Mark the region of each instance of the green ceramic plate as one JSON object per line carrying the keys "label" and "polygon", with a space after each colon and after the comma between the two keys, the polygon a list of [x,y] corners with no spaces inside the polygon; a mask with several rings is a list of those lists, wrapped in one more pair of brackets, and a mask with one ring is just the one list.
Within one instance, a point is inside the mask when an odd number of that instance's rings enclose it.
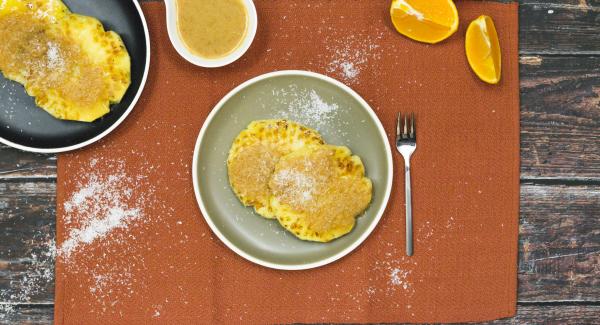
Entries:
{"label": "green ceramic plate", "polygon": [[[390,147],[382,125],[368,104],[356,93],[348,87],[333,79],[319,74],[302,71],[279,71],[255,77],[234,89],[221,100],[209,115],[200,132],[195,148],[193,160],[193,179],[196,197],[205,220],[217,236],[231,249],[246,259],[267,267],[290,270],[313,268],[330,263],[349,253],[363,242],[376,226],[383,213],[390,195],[393,171]],[[287,118],[318,130],[327,143],[347,146],[364,161],[367,176],[373,181],[373,197],[370,207],[357,220],[356,226],[351,233],[329,243],[318,243],[302,241],[285,231],[276,220],[267,220],[255,214],[253,209],[242,205],[229,186],[226,163],[228,152],[234,139],[252,120]]]}

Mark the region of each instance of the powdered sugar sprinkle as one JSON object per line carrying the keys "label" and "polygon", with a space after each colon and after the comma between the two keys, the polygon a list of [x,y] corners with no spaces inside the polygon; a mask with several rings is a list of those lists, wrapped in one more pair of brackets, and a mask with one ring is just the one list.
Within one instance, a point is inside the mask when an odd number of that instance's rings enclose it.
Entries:
{"label": "powdered sugar sprinkle", "polygon": [[313,89],[307,89],[301,88],[294,83],[284,88],[273,90],[273,97],[286,107],[277,113],[275,118],[280,118],[289,119],[320,131],[334,120],[340,109],[339,105],[335,103],[329,103],[324,99]]}
{"label": "powdered sugar sprinkle", "polygon": [[410,284],[407,280],[408,275],[412,272],[408,270],[404,270],[397,267],[390,269],[390,275],[389,273],[390,281],[390,285],[395,286],[400,286],[405,290],[409,289]]}
{"label": "powdered sugar sprinkle", "polygon": [[142,207],[145,200],[144,196],[135,197],[134,203],[130,202],[132,198],[133,188],[137,180],[125,174],[121,163],[113,174],[106,177],[95,174],[90,175],[86,183],[80,185],[79,189],[63,204],[66,214],[65,220],[67,225],[75,223],[74,217],[77,217],[78,226],[71,229],[67,238],[58,249],[59,256],[69,258],[72,253],[78,251],[82,247],[102,238],[115,229],[126,228],[127,225],[143,216]]}
{"label": "powdered sugar sprinkle", "polygon": [[304,173],[292,170],[284,169],[274,175],[274,181],[285,186],[286,191],[287,195],[292,197],[302,202],[298,203],[303,203],[307,202],[311,200],[313,196],[313,192],[315,189],[315,180],[311,177]]}
{"label": "powdered sugar sprinkle", "polygon": [[383,36],[381,33],[376,36],[366,35],[367,36],[355,35],[343,38],[332,38],[327,40],[328,45],[327,49],[329,53],[329,62],[325,68],[328,73],[332,74],[350,84],[359,84],[359,76],[370,60],[378,60],[381,56],[379,41]]}
{"label": "powdered sugar sprinkle", "polygon": [[48,49],[47,48],[47,53],[48,67],[51,69],[64,69],[65,62],[58,45],[54,43],[48,41],[47,45]]}
{"label": "powdered sugar sprinkle", "polygon": [[[65,271],[64,275],[73,274],[85,280],[80,283],[80,288],[86,288],[96,304],[90,306],[91,311],[100,314],[119,311],[115,306],[135,295],[137,291],[146,286],[146,280],[140,276],[146,268],[145,261],[136,237],[148,232],[154,223],[163,220],[158,216],[170,215],[171,210],[156,200],[154,186],[148,179],[148,175],[157,171],[154,167],[143,163],[134,169],[128,168],[124,161],[99,157],[91,159],[85,169],[87,173],[80,176],[74,185],[75,189],[63,204],[63,224],[68,230],[66,238],[58,248],[57,257],[64,266]],[[147,207],[160,208],[161,213],[151,218],[144,213]],[[91,251],[99,251],[100,253],[87,254]]]}

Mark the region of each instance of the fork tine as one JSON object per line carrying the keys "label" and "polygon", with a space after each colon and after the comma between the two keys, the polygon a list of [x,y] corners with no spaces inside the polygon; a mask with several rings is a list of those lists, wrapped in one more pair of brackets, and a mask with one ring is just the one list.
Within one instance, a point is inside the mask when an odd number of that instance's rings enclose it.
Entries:
{"label": "fork tine", "polygon": [[401,137],[401,112],[398,112],[397,118],[396,131],[396,137]]}
{"label": "fork tine", "polygon": [[408,136],[408,122],[407,117],[408,119],[408,115],[407,113],[404,117],[404,125],[403,134],[403,138],[407,138]]}
{"label": "fork tine", "polygon": [[411,115],[411,124],[410,133],[410,137],[413,138],[415,137],[415,119],[414,112],[412,112]]}

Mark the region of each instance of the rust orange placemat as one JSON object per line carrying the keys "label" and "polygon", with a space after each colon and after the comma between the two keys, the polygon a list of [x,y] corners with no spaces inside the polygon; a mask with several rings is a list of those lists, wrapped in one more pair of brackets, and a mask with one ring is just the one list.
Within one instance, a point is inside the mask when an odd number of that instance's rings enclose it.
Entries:
{"label": "rust orange placemat", "polygon": [[[436,46],[415,43],[395,33],[388,17],[388,1],[256,1],[260,18],[257,38],[249,51],[240,61],[221,69],[203,69],[192,66],[178,56],[168,40],[162,3],[143,4],[153,41],[149,81],[139,104],[122,126],[104,140],[86,149],[58,156],[56,299],[55,320],[57,324],[134,324],[342,322],[439,322],[478,321],[510,316],[515,313],[519,190],[519,109],[517,4],[470,1],[457,2],[462,25],[454,37]],[[190,171],[194,142],[207,114],[222,96],[243,81],[266,72],[285,69],[305,69],[327,74],[348,83],[372,105],[392,138],[396,110],[414,110],[419,117],[419,148],[413,160],[415,256],[404,257],[404,225],[403,182],[396,181],[386,214],[370,238],[354,252],[339,261],[319,269],[291,272],[272,270],[249,263],[225,247],[210,231],[200,213],[193,194]],[[464,33],[469,21],[483,13],[495,19],[503,51],[503,78],[498,86],[485,85],[470,71],[464,55]],[[394,153],[396,170],[402,170],[402,159]]]}

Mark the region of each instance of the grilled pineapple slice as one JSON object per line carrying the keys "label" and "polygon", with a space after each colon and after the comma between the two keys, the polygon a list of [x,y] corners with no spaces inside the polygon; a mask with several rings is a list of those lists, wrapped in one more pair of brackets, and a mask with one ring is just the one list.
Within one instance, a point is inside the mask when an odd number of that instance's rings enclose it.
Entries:
{"label": "grilled pineapple slice", "polygon": [[279,159],[269,182],[269,187],[271,191],[270,202],[271,209],[281,225],[300,239],[310,241],[327,242],[342,236],[351,231],[355,224],[355,218],[366,209],[372,198],[372,182],[364,176],[364,167],[359,157],[353,156],[349,148],[327,145],[302,148]]}
{"label": "grilled pineapple slice", "polygon": [[19,13],[31,13],[38,19],[51,23],[55,23],[71,12],[62,1],[58,0],[4,0],[0,2],[0,19],[4,16]]}
{"label": "grilled pineapple slice", "polygon": [[270,191],[268,187],[269,180],[277,162],[283,156],[307,146],[322,145],[323,141],[318,132],[294,122],[283,120],[261,120],[250,123],[247,128],[240,133],[235,140],[230,150],[227,162],[229,181],[234,192],[245,206],[253,206],[256,212],[263,217],[271,219],[275,218],[269,205]]}
{"label": "grilled pineapple slice", "polygon": [[5,77],[23,84],[27,93],[35,98],[36,104],[55,117],[61,119],[91,122],[110,112],[110,104],[120,102],[130,84],[130,57],[119,35],[111,31],[105,31],[101,23],[95,18],[71,13],[60,0],[5,0],[0,3],[0,69]]}

